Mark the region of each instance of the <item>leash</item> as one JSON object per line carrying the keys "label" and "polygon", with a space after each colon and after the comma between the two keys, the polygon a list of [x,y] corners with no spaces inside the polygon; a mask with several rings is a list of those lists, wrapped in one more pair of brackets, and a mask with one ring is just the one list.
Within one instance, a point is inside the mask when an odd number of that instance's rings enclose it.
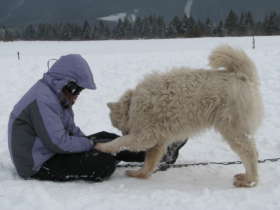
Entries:
{"label": "leash", "polygon": [[[159,171],[165,171],[172,168],[183,168],[197,166],[217,165],[235,165],[242,164],[242,162],[240,161],[229,161],[227,162],[200,162],[196,163],[180,164],[173,164],[161,163],[155,173]],[[121,165],[117,165],[118,168],[128,168],[141,167],[144,165],[142,164],[123,164]],[[280,159],[280,158],[272,158],[268,159],[258,160],[258,163],[275,162],[279,161]]]}

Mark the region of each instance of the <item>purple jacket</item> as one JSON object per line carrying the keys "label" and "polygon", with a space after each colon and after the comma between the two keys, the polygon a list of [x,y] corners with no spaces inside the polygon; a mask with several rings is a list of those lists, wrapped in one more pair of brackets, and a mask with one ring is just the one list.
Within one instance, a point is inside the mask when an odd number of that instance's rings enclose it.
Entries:
{"label": "purple jacket", "polygon": [[36,83],[20,100],[15,106],[10,115],[8,130],[9,151],[13,162],[19,175],[25,179],[33,175],[39,170],[43,163],[55,154],[62,153],[73,153],[87,151],[92,148],[92,144],[84,135],[74,122],[74,115],[71,108],[64,109],[61,105],[59,99],[62,89],[69,81],[73,81],[83,88],[96,89],[92,74],[89,65],[80,55],[72,54],[60,57],[59,61],[58,59],[48,72],[44,74],[43,78]]}

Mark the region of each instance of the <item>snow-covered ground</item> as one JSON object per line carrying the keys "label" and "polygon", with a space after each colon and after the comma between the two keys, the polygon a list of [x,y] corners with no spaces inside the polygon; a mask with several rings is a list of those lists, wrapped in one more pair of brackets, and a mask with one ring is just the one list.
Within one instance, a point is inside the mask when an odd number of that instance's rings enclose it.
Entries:
{"label": "snow-covered ground", "polygon": [[[224,166],[220,165],[202,166],[174,169],[156,173],[149,180],[140,180],[126,177],[123,169],[118,169],[110,180],[102,183],[76,182],[60,183],[33,181],[24,181],[18,177],[9,157],[7,142],[7,125],[9,114],[13,106],[19,99],[47,70],[47,60],[71,53],[78,53],[83,55],[89,63],[92,69],[98,89],[94,91],[85,90],[75,105],[76,122],[87,135],[102,130],[114,132],[119,132],[112,127],[108,115],[107,102],[114,101],[128,88],[134,87],[142,79],[144,75],[153,71],[166,71],[175,66],[188,66],[198,68],[207,68],[207,58],[212,49],[219,45],[226,43],[244,49],[255,62],[258,68],[262,83],[262,90],[265,107],[265,119],[256,136],[260,159],[279,157],[280,147],[279,135],[280,121],[280,46],[280,37],[256,37],[256,49],[252,50],[252,41],[250,37],[152,40],[116,41],[64,42],[0,42],[0,68],[1,72],[0,85],[0,210],[7,210],[65,210],[152,209],[181,209],[202,210],[206,209],[221,210],[233,209],[244,210],[252,209],[257,210],[269,209],[276,210],[280,209],[280,167],[279,162],[260,164],[260,182],[258,186],[250,189],[232,187],[232,176],[244,170],[242,165],[236,165]],[[177,163],[192,163],[206,161],[233,161],[238,159],[215,131],[211,130],[192,139],[181,151]],[[17,61],[17,52],[20,52],[21,59]]]}

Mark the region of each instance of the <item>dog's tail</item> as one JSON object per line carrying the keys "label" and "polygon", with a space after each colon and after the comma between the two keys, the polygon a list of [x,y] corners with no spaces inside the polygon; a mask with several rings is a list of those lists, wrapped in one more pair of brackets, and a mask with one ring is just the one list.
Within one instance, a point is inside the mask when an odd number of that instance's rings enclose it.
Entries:
{"label": "dog's tail", "polygon": [[209,65],[214,68],[218,68],[223,67],[228,71],[237,73],[237,75],[245,77],[250,80],[254,82],[258,82],[258,77],[255,65],[252,61],[243,50],[239,49],[235,49],[227,45],[222,45],[214,50],[209,57]]}

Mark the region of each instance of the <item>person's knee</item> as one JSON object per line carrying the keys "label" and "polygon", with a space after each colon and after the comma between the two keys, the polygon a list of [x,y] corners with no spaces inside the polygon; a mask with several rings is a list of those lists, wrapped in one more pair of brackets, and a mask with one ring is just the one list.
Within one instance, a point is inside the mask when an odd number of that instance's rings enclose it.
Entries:
{"label": "person's knee", "polygon": [[116,169],[116,165],[115,163],[111,163],[111,164],[106,165],[104,171],[104,175],[103,179],[106,180],[110,178],[115,171]]}
{"label": "person's knee", "polygon": [[116,160],[115,156],[112,155],[107,153],[103,153],[96,151],[95,161],[96,160],[97,160],[99,164],[95,166],[98,168],[95,168],[96,172],[95,176],[96,180],[94,181],[103,181],[109,179],[112,175],[116,169],[116,167],[119,161],[117,160]]}

